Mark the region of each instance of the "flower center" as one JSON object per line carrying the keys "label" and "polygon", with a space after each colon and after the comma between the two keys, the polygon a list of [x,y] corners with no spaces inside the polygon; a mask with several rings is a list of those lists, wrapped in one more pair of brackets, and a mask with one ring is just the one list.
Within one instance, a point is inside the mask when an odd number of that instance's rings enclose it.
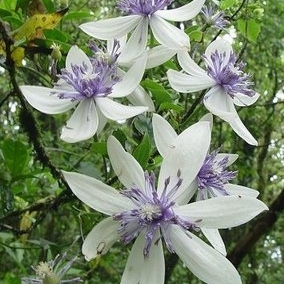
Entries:
{"label": "flower center", "polygon": [[169,177],[165,182],[165,186],[161,196],[158,196],[155,186],[155,177],[153,173],[149,174],[145,171],[145,190],[142,190],[135,186],[120,192],[134,203],[134,208],[131,210],[122,212],[114,215],[113,218],[120,222],[121,226],[118,232],[123,242],[128,243],[138,236],[143,231],[145,231],[145,237],[144,256],[147,257],[154,238],[158,235],[156,233],[160,230],[167,246],[170,251],[173,251],[170,237],[167,231],[170,224],[176,224],[180,226],[184,229],[195,229],[196,224],[184,220],[175,214],[173,210],[174,203],[171,199],[181,185],[182,180],[178,171],[178,180],[176,184],[172,189],[168,190],[168,186],[170,182]]}
{"label": "flower center", "polygon": [[[90,46],[90,47],[94,54],[94,56],[90,58],[91,67],[84,62],[80,65],[71,65],[71,71],[63,68],[61,76],[59,75],[60,80],[57,85],[59,90],[61,85],[63,86],[64,90],[63,92],[57,91],[53,92],[58,95],[59,98],[64,99],[70,99],[74,101],[78,101],[83,100],[88,98],[103,97],[109,95],[112,91],[113,86],[117,83],[120,79],[117,73],[117,62],[116,62],[118,55],[116,54],[107,54],[103,52],[98,52],[98,48],[94,49],[94,45]],[[66,83],[70,86],[66,89]],[[117,47],[113,52],[117,51]]]}
{"label": "flower center", "polygon": [[117,6],[119,10],[128,15],[137,15],[150,16],[157,11],[163,9],[173,2],[173,0],[122,0],[118,2]]}
{"label": "flower center", "polygon": [[223,159],[217,160],[216,157],[220,150],[218,149],[207,155],[207,156],[197,176],[199,194],[201,199],[207,199],[210,195],[210,197],[214,197],[222,195],[228,195],[223,185],[227,183],[232,179],[236,177],[237,171],[230,171],[226,170],[227,165],[229,160],[229,156],[225,156]]}
{"label": "flower center", "polygon": [[219,85],[223,87],[228,94],[233,98],[240,93],[251,97],[255,95],[254,91],[250,89],[250,86],[254,84],[250,80],[250,75],[243,72],[242,70],[244,66],[243,62],[237,63],[236,60],[236,56],[232,51],[229,55],[225,53],[221,53],[217,50],[211,54],[210,58],[204,56],[205,61],[207,65],[207,69],[208,75],[216,81]]}

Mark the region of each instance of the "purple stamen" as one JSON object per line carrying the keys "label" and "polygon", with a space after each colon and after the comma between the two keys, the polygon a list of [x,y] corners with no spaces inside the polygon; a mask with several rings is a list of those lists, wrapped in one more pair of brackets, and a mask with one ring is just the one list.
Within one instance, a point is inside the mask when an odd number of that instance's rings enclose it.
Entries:
{"label": "purple stamen", "polygon": [[[114,45],[113,53],[109,54],[101,52],[99,54],[99,50],[93,43],[89,46],[94,53],[94,56],[90,58],[92,65],[91,69],[84,61],[80,66],[75,64],[71,66],[71,71],[64,68],[61,73],[58,77],[61,79],[57,85],[59,90],[57,92],[55,87],[54,95],[55,93],[59,98],[64,99],[69,99],[73,101],[78,101],[90,98],[100,97],[104,97],[109,95],[112,91],[113,86],[120,81],[120,79],[117,73],[117,61],[118,54],[115,54],[118,48],[118,44]],[[70,90],[65,90],[62,92],[59,91],[61,85],[63,81],[70,86]]]}
{"label": "purple stamen", "polygon": [[201,13],[203,14],[207,24],[210,26],[214,26],[221,29],[224,29],[225,26],[229,24],[229,21],[225,19],[225,14],[222,12],[216,12],[215,14],[215,10],[212,5],[206,6],[206,5],[202,8]]}
{"label": "purple stamen", "polygon": [[128,15],[135,15],[150,16],[157,11],[163,9],[169,5],[174,1],[172,0],[122,0],[118,2],[117,7],[119,10]]}
{"label": "purple stamen", "polygon": [[221,195],[223,196],[228,195],[224,187],[224,185],[237,176],[237,171],[230,171],[226,170],[227,165],[229,160],[229,156],[226,156],[222,159],[218,161],[216,159],[219,149],[207,155],[207,156],[197,176],[198,188],[200,195],[201,199],[207,199],[209,196],[214,197]]}
{"label": "purple stamen", "polygon": [[225,53],[221,53],[217,50],[211,54],[210,59],[208,57],[204,56],[205,61],[207,65],[207,71],[209,76],[215,80],[217,84],[224,88],[227,93],[233,98],[238,94],[243,94],[252,97],[255,95],[255,92],[249,88],[254,84],[250,80],[250,75],[243,72],[242,70],[244,66],[243,62],[237,63],[236,60],[236,56],[232,51],[229,55]]}
{"label": "purple stamen", "polygon": [[177,224],[185,230],[197,230],[196,222],[189,222],[176,215],[173,210],[175,203],[172,198],[180,186],[182,182],[179,171],[177,176],[178,180],[172,189],[167,190],[170,183],[169,177],[165,181],[165,186],[161,196],[158,196],[155,186],[155,177],[154,173],[145,172],[145,191],[141,190],[137,186],[133,186],[129,189],[122,191],[121,193],[132,201],[135,207],[134,209],[116,214],[112,217],[116,220],[120,222],[121,226],[118,232],[123,242],[128,243],[138,236],[143,231],[145,231],[145,237],[144,256],[147,257],[154,239],[158,230],[160,230],[167,247],[171,252],[173,251],[170,237],[168,231],[168,226],[171,224]]}

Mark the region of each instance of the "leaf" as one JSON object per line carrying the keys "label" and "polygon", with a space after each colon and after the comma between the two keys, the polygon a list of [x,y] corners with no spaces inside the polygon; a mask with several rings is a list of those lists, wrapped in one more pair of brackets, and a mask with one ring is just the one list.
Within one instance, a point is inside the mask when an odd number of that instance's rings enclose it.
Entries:
{"label": "leaf", "polygon": [[170,95],[164,87],[153,81],[149,79],[144,80],[141,84],[143,87],[151,92],[153,97],[155,98],[157,104],[159,105],[164,102],[172,102],[172,99]]}
{"label": "leaf", "polygon": [[37,37],[42,37],[42,30],[47,29],[52,29],[56,27],[56,26],[62,18],[64,14],[68,11],[68,7],[58,12],[47,14],[38,14],[33,16],[26,21],[22,26],[12,33],[12,36],[15,41],[21,41],[19,40],[25,39],[29,41],[32,40]]}
{"label": "leaf", "polygon": [[222,0],[220,6],[220,7],[222,10],[227,9],[232,7],[236,4],[236,0]]}
{"label": "leaf", "polygon": [[253,19],[246,20],[242,19],[238,19],[237,23],[239,31],[240,31],[242,35],[250,41],[256,43],[261,30],[260,24],[258,23]]}
{"label": "leaf", "polygon": [[145,134],[141,142],[136,148],[133,152],[133,154],[134,158],[138,161],[142,168],[145,168],[150,157],[151,150],[151,146],[150,139],[148,134]]}
{"label": "leaf", "polygon": [[2,151],[7,168],[9,169],[11,174],[12,178],[14,178],[22,174],[24,170],[24,169],[29,161],[29,152],[26,145],[19,141],[15,141],[10,139],[6,139],[8,140],[5,140],[2,147]]}

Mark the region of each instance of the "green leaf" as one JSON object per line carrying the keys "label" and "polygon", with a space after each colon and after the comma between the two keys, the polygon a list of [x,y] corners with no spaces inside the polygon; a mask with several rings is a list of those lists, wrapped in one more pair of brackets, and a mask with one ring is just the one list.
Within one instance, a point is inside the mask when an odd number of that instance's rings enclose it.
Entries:
{"label": "green leaf", "polygon": [[80,11],[81,12],[70,12],[64,16],[63,20],[75,20],[80,19],[78,20],[88,19],[92,19],[95,17],[88,12],[84,12]]}
{"label": "green leaf", "polygon": [[48,30],[44,30],[43,32],[45,36],[48,40],[56,40],[62,42],[66,42],[69,37],[68,34],[62,32],[56,29],[46,29]]}
{"label": "green leaf", "polygon": [[190,39],[194,41],[199,42],[202,40],[203,36],[203,32],[199,30],[195,30],[189,33],[189,35]]}
{"label": "green leaf", "polygon": [[232,7],[236,4],[237,0],[222,0],[220,6],[220,7],[222,10],[227,9]]}
{"label": "green leaf", "polygon": [[258,23],[253,19],[246,20],[242,19],[237,20],[237,24],[238,28],[242,35],[250,41],[257,43],[256,42],[261,30],[260,24]]}
{"label": "green leaf", "polygon": [[92,146],[92,150],[95,154],[96,153],[106,156],[104,155],[107,155],[107,146],[106,142],[96,142],[95,143],[94,142]]}
{"label": "green leaf", "polygon": [[26,145],[19,141],[15,141],[10,139],[6,139],[3,144],[2,151],[7,168],[10,170],[12,178],[14,178],[22,174],[26,166],[29,161],[29,152]]}
{"label": "green leaf", "polygon": [[140,84],[146,89],[151,92],[157,104],[159,105],[164,102],[172,102],[172,99],[170,95],[164,87],[157,83],[149,79],[147,79]]}
{"label": "green leaf", "polygon": [[151,144],[150,139],[148,134],[145,134],[141,142],[136,148],[133,152],[133,155],[134,157],[139,163],[142,167],[142,168],[146,168],[147,163],[149,159],[151,151]]}
{"label": "green leaf", "polygon": [[164,110],[174,110],[179,113],[183,111],[183,107],[179,105],[173,103],[167,102],[163,103],[162,103],[159,108],[159,111]]}

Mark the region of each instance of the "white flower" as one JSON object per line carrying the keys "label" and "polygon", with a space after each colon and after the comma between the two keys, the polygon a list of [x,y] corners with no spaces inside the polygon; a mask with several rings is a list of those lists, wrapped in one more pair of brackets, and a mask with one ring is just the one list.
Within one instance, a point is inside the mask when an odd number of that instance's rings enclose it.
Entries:
{"label": "white flower", "polygon": [[258,99],[259,95],[249,88],[252,84],[249,80],[249,76],[241,70],[244,65],[236,62],[236,57],[233,52],[231,44],[226,40],[219,38],[211,43],[206,49],[204,57],[207,69],[207,72],[198,66],[191,58],[187,52],[178,52],[178,60],[184,72],[178,72],[174,70],[168,70],[167,75],[172,88],[179,92],[186,93],[194,92],[209,88],[211,89],[205,95],[203,101],[206,108],[212,113],[218,116],[222,119],[228,122],[235,132],[248,143],[252,145],[257,145],[257,142],[244,125],[240,119],[234,105],[241,106],[247,106],[252,104]]}
{"label": "white flower", "polygon": [[197,15],[201,10],[205,0],[194,0],[184,6],[174,9],[165,9],[168,5],[172,3],[172,0],[123,0],[118,2],[117,7],[127,16],[123,16],[86,23],[80,25],[80,28],[89,35],[96,38],[105,40],[114,39],[118,39],[130,33],[131,35],[121,53],[129,58],[135,58],[145,51],[148,39],[148,27],[150,27],[155,38],[158,42],[172,50],[184,49],[189,50],[190,44],[188,36],[180,29],[169,23],[167,20],[177,22],[188,21]]}
{"label": "white flower", "polygon": [[175,252],[191,271],[204,282],[214,284],[236,284],[241,283],[240,276],[234,267],[224,256],[197,237],[194,233],[201,228],[226,228],[236,226],[246,222],[267,208],[264,204],[255,198],[247,197],[229,196],[209,199],[187,204],[182,201],[187,200],[187,188],[195,178],[206,156],[210,141],[210,127],[208,122],[199,122],[194,125],[177,137],[172,145],[173,149],[164,157],[156,186],[154,173],[144,172],[140,165],[130,154],[126,152],[117,140],[112,135],[107,142],[108,152],[112,166],[121,183],[125,186],[124,190],[118,191],[98,180],[81,174],[70,172],[63,172],[65,178],[71,189],[77,197],[93,209],[110,216],[95,226],[84,241],[82,251],[88,261],[101,255],[105,254],[118,239],[125,243],[129,243],[135,239],[120,284],[146,284],[151,283],[160,284],[164,283],[164,277],[165,267],[162,246],[162,238],[170,252]]}
{"label": "white flower", "polygon": [[121,75],[117,73],[117,54],[113,53],[111,58],[97,57],[90,58],[80,49],[76,46],[73,46],[68,53],[66,60],[66,68],[62,70],[59,81],[55,84],[54,88],[50,88],[39,86],[21,86],[20,88],[27,101],[35,108],[40,111],[49,114],[56,114],[64,112],[76,106],[74,113],[68,121],[66,126],[62,129],[61,139],[67,142],[73,143],[91,138],[95,133],[99,133],[105,125],[108,119],[116,121],[127,119],[142,113],[148,110],[148,106],[126,106],[114,101],[113,99],[127,96],[133,92],[138,86],[144,73],[146,61],[146,55],[142,56],[136,62],[125,74]]}
{"label": "white flower", "polygon": [[36,278],[28,277],[30,278],[22,278],[22,283],[25,284],[53,284],[74,283],[72,284],[79,283],[83,283],[83,281],[78,277],[70,279],[67,279],[63,280],[63,276],[65,279],[65,275],[69,269],[70,269],[74,262],[77,258],[76,257],[72,259],[64,264],[64,261],[66,257],[66,253],[65,252],[62,256],[58,255],[54,258],[56,259],[46,262],[41,262],[36,266],[31,268],[35,269],[34,270],[37,276]]}
{"label": "white flower", "polygon": [[[197,193],[196,201],[203,200],[213,197],[228,196],[232,195],[239,196],[245,196],[255,198],[258,196],[259,192],[253,189],[243,186],[229,183],[232,179],[236,177],[236,172],[226,170],[226,168],[232,164],[239,156],[235,154],[219,153],[219,149],[206,155],[201,167],[198,172],[196,177],[190,185],[187,190],[188,195],[184,202],[191,199],[193,195]],[[164,118],[157,114],[153,114],[153,129],[156,145],[157,148],[162,157],[166,157],[173,150],[173,146],[176,142],[175,141],[179,136],[168,122]],[[218,230],[212,229],[200,228],[206,237],[215,248],[223,254],[226,255],[226,249]],[[209,121],[212,128],[213,118],[211,114],[208,114],[199,121]]]}

